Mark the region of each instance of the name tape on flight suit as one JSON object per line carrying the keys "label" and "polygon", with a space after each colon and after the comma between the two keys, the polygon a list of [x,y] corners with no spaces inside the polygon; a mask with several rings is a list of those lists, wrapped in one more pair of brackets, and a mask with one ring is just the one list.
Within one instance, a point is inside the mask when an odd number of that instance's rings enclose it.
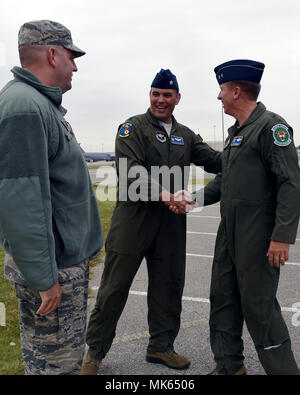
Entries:
{"label": "name tape on flight suit", "polygon": [[236,147],[237,147],[241,145],[244,138],[244,136],[235,136],[233,140],[232,141],[231,146]]}
{"label": "name tape on flight suit", "polygon": [[183,137],[182,137],[171,135],[171,143],[177,145],[184,145],[184,141]]}

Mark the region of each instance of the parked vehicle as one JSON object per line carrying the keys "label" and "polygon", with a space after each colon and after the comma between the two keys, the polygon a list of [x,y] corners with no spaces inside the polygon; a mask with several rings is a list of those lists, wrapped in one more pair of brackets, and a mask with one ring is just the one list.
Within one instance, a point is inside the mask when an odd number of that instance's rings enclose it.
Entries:
{"label": "parked vehicle", "polygon": [[86,161],[87,162],[106,161],[115,161],[115,153],[111,152],[86,152],[81,148],[83,155]]}

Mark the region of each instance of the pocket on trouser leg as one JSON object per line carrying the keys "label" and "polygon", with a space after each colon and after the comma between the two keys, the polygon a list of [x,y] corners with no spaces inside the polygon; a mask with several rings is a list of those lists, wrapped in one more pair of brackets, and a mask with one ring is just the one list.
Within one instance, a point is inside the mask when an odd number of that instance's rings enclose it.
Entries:
{"label": "pocket on trouser leg", "polygon": [[58,326],[57,341],[59,346],[52,358],[52,356],[50,356],[48,363],[49,374],[71,375],[75,375],[80,373],[81,366],[85,348],[85,342],[87,303],[88,282],[85,278],[61,284],[62,290],[62,299],[60,305],[57,310]]}
{"label": "pocket on trouser leg", "polygon": [[41,304],[41,300],[38,293],[25,286],[19,284],[15,284],[16,295],[19,301],[19,315],[20,331],[21,345],[24,364],[24,370],[26,375],[38,375],[43,374],[45,367],[45,359],[40,357],[39,347],[40,341],[37,335],[37,325],[41,324],[35,313]]}
{"label": "pocket on trouser leg", "polygon": [[85,346],[86,316],[87,308],[88,278],[84,278],[68,281],[61,284],[62,295],[61,302],[58,308],[53,312],[44,317],[40,317],[35,314],[41,304],[41,300],[38,293],[33,291],[29,288],[16,283],[16,294],[19,299],[20,313],[20,327],[23,357],[24,361],[25,373],[32,375],[72,375],[79,374],[83,357]]}
{"label": "pocket on trouser leg", "polygon": [[66,284],[68,291],[65,298],[70,298],[65,307],[63,304],[58,310],[59,316],[60,331],[59,334],[66,345],[67,339],[69,341],[73,350],[80,349],[85,345],[85,336],[87,320],[87,310],[88,288],[88,280],[83,279],[74,281],[70,284]]}

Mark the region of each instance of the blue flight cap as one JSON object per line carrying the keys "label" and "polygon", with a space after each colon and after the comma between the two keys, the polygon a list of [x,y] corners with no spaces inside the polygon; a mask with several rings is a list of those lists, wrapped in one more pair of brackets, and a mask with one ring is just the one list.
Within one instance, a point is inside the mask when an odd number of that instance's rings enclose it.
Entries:
{"label": "blue flight cap", "polygon": [[178,83],[176,77],[169,69],[165,70],[166,69],[161,69],[159,73],[157,73],[151,85],[151,87],[155,88],[164,89],[175,89],[178,93],[179,89]]}
{"label": "blue flight cap", "polygon": [[215,67],[214,71],[216,75],[217,80],[220,85],[226,82],[234,81],[239,80],[249,81],[259,83],[261,79],[264,69],[265,65],[259,62],[251,60],[233,60],[224,63],[216,67]]}

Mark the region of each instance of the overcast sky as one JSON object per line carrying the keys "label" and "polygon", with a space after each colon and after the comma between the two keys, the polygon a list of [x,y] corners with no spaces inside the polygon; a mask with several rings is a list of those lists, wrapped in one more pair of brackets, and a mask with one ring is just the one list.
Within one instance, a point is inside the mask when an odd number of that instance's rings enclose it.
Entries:
{"label": "overcast sky", "polygon": [[[221,104],[216,98],[219,91],[213,70],[215,66],[228,60],[241,58],[261,61],[266,64],[260,98],[267,108],[283,116],[293,128],[296,146],[300,144],[300,105],[298,95],[300,84],[300,2],[296,0],[150,0],[85,0],[45,1],[27,0],[23,1],[2,1],[0,7],[0,82],[1,88],[11,77],[10,69],[19,63],[17,49],[17,36],[20,26],[25,22],[38,19],[50,19],[62,23],[71,30],[74,43],[88,53],[77,60],[78,72],[73,77],[73,89],[64,95],[63,104],[68,110],[66,118],[72,125],[78,141],[88,150],[113,151],[117,127],[132,115],[144,113],[149,105],[149,89],[155,74],[162,68],[169,68],[177,76],[182,98],[174,113],[177,120],[188,126],[207,140],[222,140],[222,127]],[[234,120],[225,115],[225,133]]]}

